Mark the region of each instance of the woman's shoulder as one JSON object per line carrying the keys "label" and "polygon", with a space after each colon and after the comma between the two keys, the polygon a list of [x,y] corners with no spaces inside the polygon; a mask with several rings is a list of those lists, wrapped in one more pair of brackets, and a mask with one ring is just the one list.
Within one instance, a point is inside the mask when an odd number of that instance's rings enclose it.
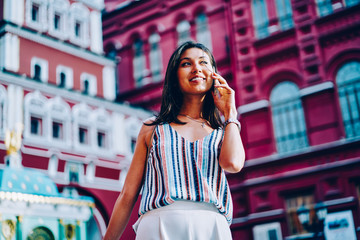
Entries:
{"label": "woman's shoulder", "polygon": [[154,122],[155,118],[154,116],[143,121],[143,124],[141,128],[139,133],[139,137],[142,137],[145,141],[147,146],[150,141],[150,139],[156,127],[156,125],[150,125]]}

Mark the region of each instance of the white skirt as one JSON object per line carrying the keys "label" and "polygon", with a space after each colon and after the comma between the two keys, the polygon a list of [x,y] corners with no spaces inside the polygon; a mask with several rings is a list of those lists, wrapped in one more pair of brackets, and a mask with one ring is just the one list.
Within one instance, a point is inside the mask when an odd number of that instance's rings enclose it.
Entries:
{"label": "white skirt", "polygon": [[167,206],[152,210],[141,216],[133,226],[136,233],[136,240],[219,240],[232,240],[231,231],[225,217],[218,211],[214,204],[180,200],[173,203]]}

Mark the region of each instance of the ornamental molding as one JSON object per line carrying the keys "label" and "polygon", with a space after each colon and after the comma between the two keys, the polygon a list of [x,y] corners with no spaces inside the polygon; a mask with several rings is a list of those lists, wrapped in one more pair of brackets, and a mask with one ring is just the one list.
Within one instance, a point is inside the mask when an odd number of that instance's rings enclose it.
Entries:
{"label": "ornamental molding", "polygon": [[116,67],[115,61],[108,59],[107,58],[97,54],[80,48],[48,37],[43,35],[32,32],[23,28],[17,27],[7,24],[0,30],[0,32],[4,31],[9,32],[18,36],[34,42],[54,49],[59,51],[82,59],[88,61],[101,65],[107,66],[111,66]]}

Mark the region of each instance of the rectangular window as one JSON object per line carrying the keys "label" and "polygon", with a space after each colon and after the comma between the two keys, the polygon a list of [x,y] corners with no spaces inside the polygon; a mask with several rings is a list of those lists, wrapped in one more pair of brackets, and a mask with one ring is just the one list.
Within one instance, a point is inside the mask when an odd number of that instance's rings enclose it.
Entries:
{"label": "rectangular window", "polygon": [[99,148],[106,148],[106,134],[104,132],[100,132],[100,130],[97,134],[97,143]]}
{"label": "rectangular window", "polygon": [[56,13],[55,12],[54,19],[54,29],[56,30],[60,30],[61,28],[60,23],[61,25],[61,15],[60,15]]}
{"label": "rectangular window", "polygon": [[81,38],[81,22],[77,21],[76,20],[75,26],[75,30],[74,28],[75,34],[75,35],[77,38]]}
{"label": "rectangular window", "polygon": [[79,165],[77,164],[70,164],[69,169],[69,178],[70,182],[77,183],[79,182]]}
{"label": "rectangular window", "polygon": [[59,87],[61,88],[65,88],[66,84],[66,74],[63,72],[60,73],[60,78]]}
{"label": "rectangular window", "polygon": [[83,127],[80,127],[79,130],[79,143],[82,144],[88,144],[88,129]]}
{"label": "rectangular window", "polygon": [[54,139],[59,139],[57,140],[63,139],[63,125],[61,123],[57,122],[53,122],[52,125],[52,134]]}
{"label": "rectangular window", "polygon": [[41,66],[37,64],[35,64],[34,67],[34,74],[33,79],[39,81],[41,81]]}
{"label": "rectangular window", "polygon": [[82,93],[86,95],[90,94],[89,93],[89,84],[90,86],[89,80],[85,79],[83,82],[83,89]]}
{"label": "rectangular window", "polygon": [[289,230],[290,235],[294,235],[308,232],[303,228],[303,227],[298,217],[297,212],[298,209],[303,206],[308,208],[309,210],[310,208],[310,216],[313,216],[313,214],[316,214],[313,207],[314,207],[314,195],[311,193],[302,193],[304,194],[299,194],[290,196],[285,198],[285,203],[287,218]]}
{"label": "rectangular window", "polygon": [[31,10],[31,18],[33,22],[40,22],[39,19],[39,15],[40,9],[39,5],[35,4],[33,4]]}
{"label": "rectangular window", "polygon": [[32,115],[30,122],[31,120],[31,130],[30,128],[31,134],[41,136],[42,134],[42,120],[41,118],[33,117]]}

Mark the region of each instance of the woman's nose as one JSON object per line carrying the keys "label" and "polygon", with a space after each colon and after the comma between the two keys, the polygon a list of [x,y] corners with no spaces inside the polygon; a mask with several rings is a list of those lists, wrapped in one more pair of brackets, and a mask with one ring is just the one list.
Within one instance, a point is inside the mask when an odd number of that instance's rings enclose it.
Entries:
{"label": "woman's nose", "polygon": [[202,70],[201,66],[198,64],[194,64],[193,67],[193,71],[194,73],[199,72],[203,71]]}

